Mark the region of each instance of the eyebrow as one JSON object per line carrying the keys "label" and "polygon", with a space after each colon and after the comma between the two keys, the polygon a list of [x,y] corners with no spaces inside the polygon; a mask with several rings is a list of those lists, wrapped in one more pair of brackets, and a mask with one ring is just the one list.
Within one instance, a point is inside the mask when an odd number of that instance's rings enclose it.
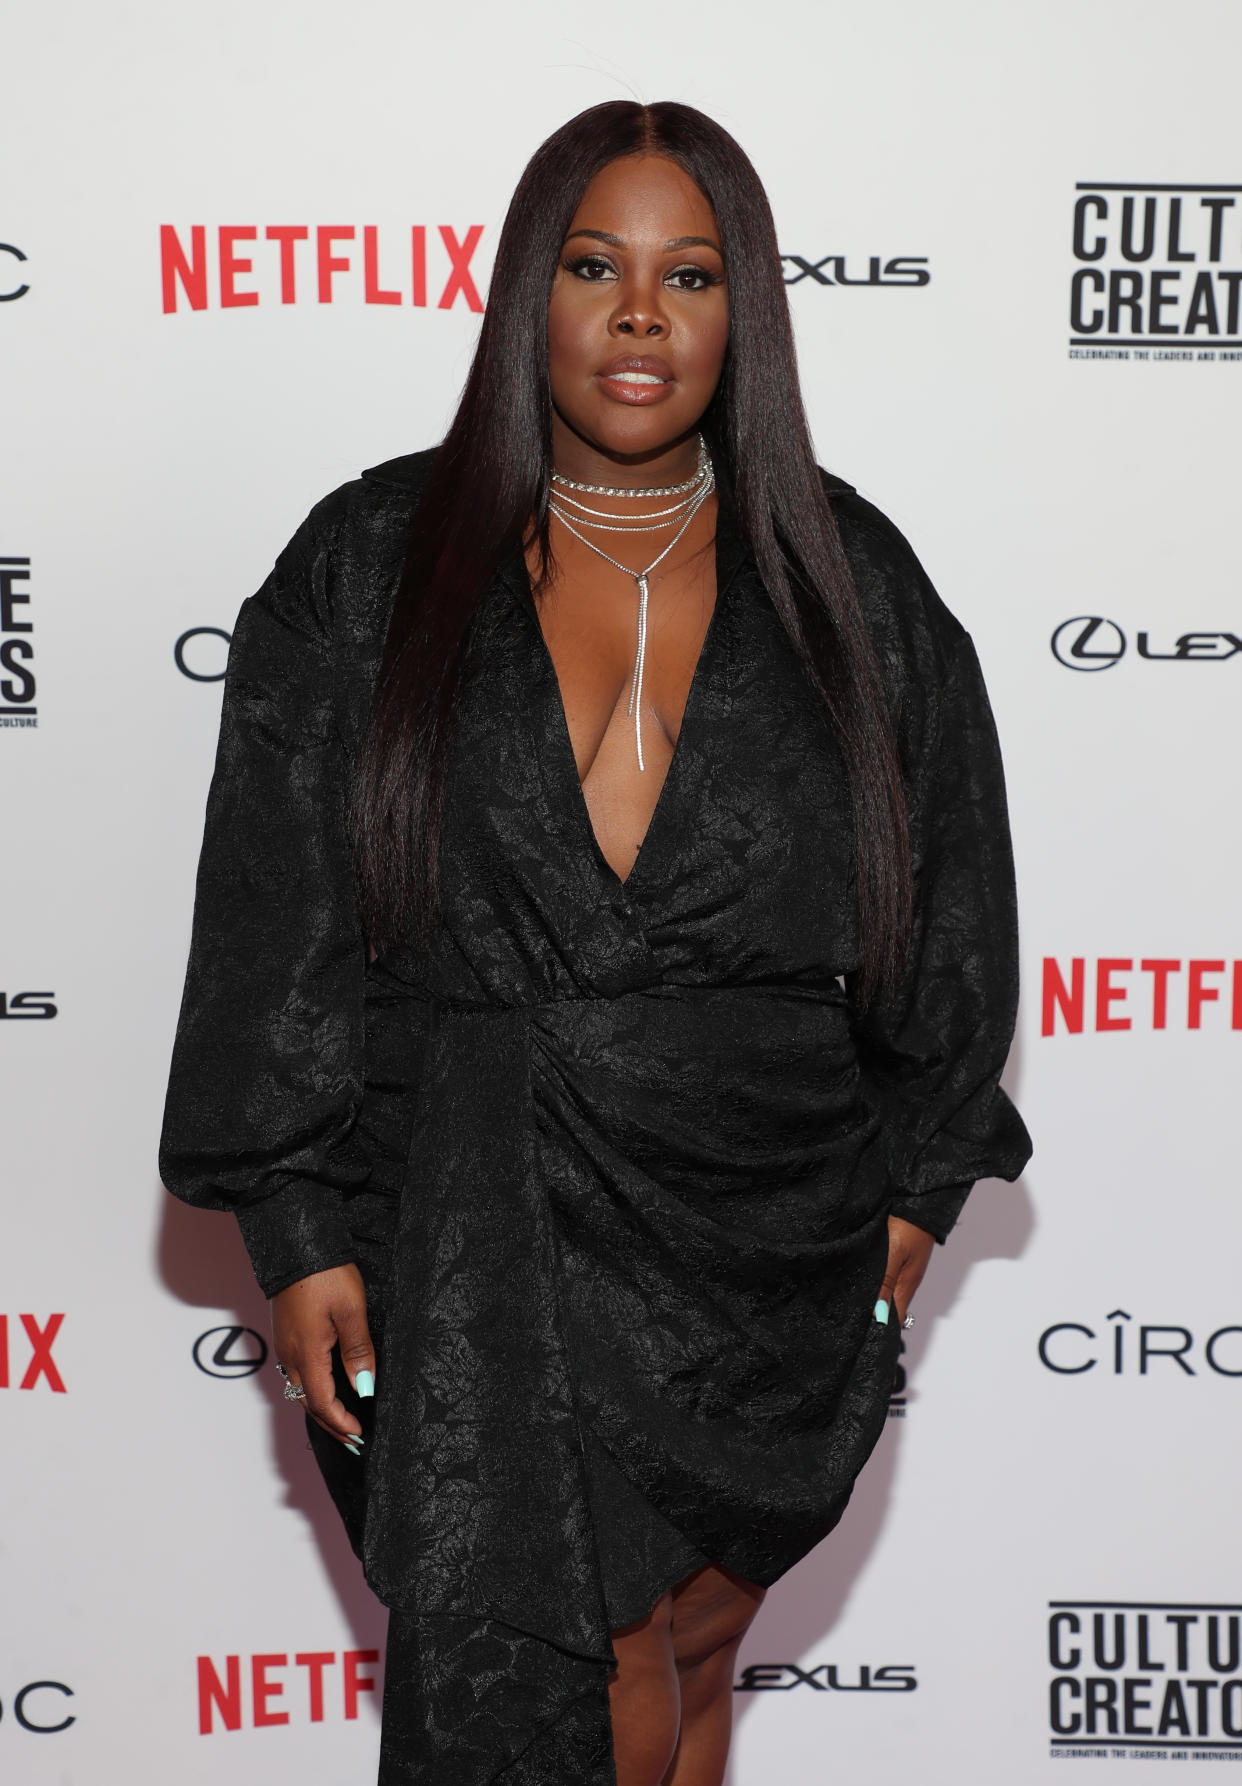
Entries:
{"label": "eyebrow", "polygon": [[[719,244],[709,238],[698,236],[684,236],[666,241],[663,245],[663,251],[670,252],[697,246],[707,247],[718,253],[722,253]],[[586,236],[610,246],[622,248],[626,246],[625,239],[610,232],[588,228],[580,228],[569,233],[566,242],[576,236]]]}

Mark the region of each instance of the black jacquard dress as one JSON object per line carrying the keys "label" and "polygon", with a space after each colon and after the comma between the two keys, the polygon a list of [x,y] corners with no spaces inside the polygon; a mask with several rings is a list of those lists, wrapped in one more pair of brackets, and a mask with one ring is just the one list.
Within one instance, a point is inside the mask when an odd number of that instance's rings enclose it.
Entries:
{"label": "black jacquard dress", "polygon": [[1014,1025],[1017,985],[1014,889],[1001,761],[975,651],[892,524],[839,480],[826,481],[895,705],[909,793],[918,910],[910,969],[899,994],[861,1016],[853,997],[860,958],[847,779],[823,713],[738,535],[723,479],[717,540],[717,597],[670,768],[634,868],[622,883],[591,833],[556,680],[520,556],[500,570],[478,614],[450,766],[441,867],[442,924],[430,948],[394,947],[369,966],[353,890],[344,810],[426,454],[379,466],[319,503],[236,620],[160,1154],[165,1183],[188,1202],[236,1211],[264,1292],[352,1259],[362,1267],[379,1358],[374,1402],[341,1389],[368,1436],[362,1461],[309,1425],[321,1466],[377,1594],[392,1608],[381,1773],[385,1786],[614,1786],[607,1694],[610,1636],[708,1558],[769,1585],[834,1527],[883,1424],[900,1336],[873,1318],[892,1211],[944,1238],[977,1177],[1016,1177],[1031,1152],[1025,1128],[998,1084]]}

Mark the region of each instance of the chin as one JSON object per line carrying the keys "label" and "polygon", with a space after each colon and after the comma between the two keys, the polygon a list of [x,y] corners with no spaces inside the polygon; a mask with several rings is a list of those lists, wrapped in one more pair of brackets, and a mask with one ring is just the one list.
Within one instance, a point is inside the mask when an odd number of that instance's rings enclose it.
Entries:
{"label": "chin", "polygon": [[680,419],[653,411],[648,414],[639,411],[619,417],[614,414],[592,418],[593,425],[579,431],[600,450],[613,455],[632,456],[657,452],[667,448],[694,430],[697,420]]}

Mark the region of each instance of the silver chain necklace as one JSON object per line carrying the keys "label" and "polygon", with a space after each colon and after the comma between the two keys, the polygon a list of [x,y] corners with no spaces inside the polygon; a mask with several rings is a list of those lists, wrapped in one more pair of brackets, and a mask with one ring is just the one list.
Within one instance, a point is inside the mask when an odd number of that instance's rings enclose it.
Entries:
{"label": "silver chain necklace", "polygon": [[[701,486],[686,506],[686,512],[670,541],[643,571],[637,571],[615,559],[583,534],[555,499],[550,499],[550,510],[576,538],[608,563],[636,581],[639,597],[636,656],[627,714],[634,717],[637,758],[640,771],[645,770],[641,731],[641,704],[647,629],[648,581],[651,574],[680,541],[703,503],[714,488],[714,472],[709,459],[705,464]],[[641,528],[602,529],[610,531],[657,531],[659,527]],[[578,516],[582,525],[601,527],[599,522],[587,522]],[[668,494],[672,492],[649,491],[642,494]],[[628,491],[619,494],[636,494]]]}
{"label": "silver chain necklace", "polygon": [[575,490],[581,493],[626,498],[652,497],[659,498],[683,494],[691,490],[705,479],[709,463],[706,442],[701,432],[698,437],[698,463],[695,474],[683,482],[661,487],[613,487],[572,480],[555,471],[550,474],[552,482],[564,489]]}
{"label": "silver chain necklace", "polygon": [[682,516],[695,500],[695,496],[684,497],[667,508],[626,516],[613,511],[603,511],[592,508],[574,498],[557,493],[555,500],[562,505],[570,505],[581,523],[603,531],[628,531],[641,532],[658,531],[661,527],[674,525],[676,519]]}

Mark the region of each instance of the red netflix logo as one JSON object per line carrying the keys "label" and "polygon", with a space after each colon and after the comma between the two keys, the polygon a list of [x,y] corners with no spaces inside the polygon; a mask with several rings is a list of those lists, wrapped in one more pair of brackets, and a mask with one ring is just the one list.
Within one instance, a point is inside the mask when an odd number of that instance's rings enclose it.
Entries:
{"label": "red netflix logo", "polygon": [[[1071,958],[1067,975],[1056,957],[1043,960],[1041,1035],[1058,1034],[1058,1019],[1068,1034],[1079,1034],[1089,1027],[1097,1031],[1121,1031],[1139,1027],[1159,1031],[1171,1028],[1193,1030],[1203,1029],[1205,1007],[1221,1007],[1211,1015],[1210,1028],[1242,1031],[1242,961],[1219,958],[1098,958],[1089,974],[1086,958]],[[1088,984],[1092,990],[1090,1024],[1088,1020]]]}
{"label": "red netflix logo", "polygon": [[[28,1344],[28,1353],[17,1388],[24,1390],[33,1389],[42,1381],[55,1393],[66,1393],[66,1387],[51,1352],[65,1317],[63,1313],[53,1313],[42,1324],[34,1314],[20,1314],[17,1318]],[[12,1387],[9,1323],[8,1315],[0,1314],[0,1389]]]}
{"label": "red netflix logo", "polygon": [[[218,226],[210,254],[207,227],[195,224],[184,232],[169,223],[159,226],[163,313],[176,313],[183,303],[191,309],[255,307],[264,299],[290,305],[314,297],[319,304],[332,304],[340,292],[369,305],[428,307],[428,225],[412,225],[408,241],[399,236],[386,237],[382,256],[378,226],[318,225]],[[460,298],[469,310],[482,313],[483,303],[469,267],[485,227],[474,223],[460,235],[452,225],[439,225],[432,241],[432,275],[439,292],[434,307],[451,310]],[[361,235],[361,261],[356,257]]]}
{"label": "red netflix logo", "polygon": [[[377,1649],[346,1650],[338,1657],[335,1651],[294,1653],[293,1668],[304,1670],[304,1677],[284,1678],[291,1664],[288,1653],[251,1654],[244,1669],[241,1655],[225,1656],[223,1674],[209,1655],[197,1657],[199,1733],[212,1735],[217,1727],[231,1731],[241,1729],[246,1723],[255,1728],[289,1724],[295,1713],[299,1721],[325,1722],[326,1708],[341,1705],[344,1720],[357,1720],[362,1694],[376,1695],[376,1677],[363,1672],[364,1666],[378,1662],[380,1653]],[[285,1699],[286,1685],[291,1689],[289,1706],[278,1703]]]}

